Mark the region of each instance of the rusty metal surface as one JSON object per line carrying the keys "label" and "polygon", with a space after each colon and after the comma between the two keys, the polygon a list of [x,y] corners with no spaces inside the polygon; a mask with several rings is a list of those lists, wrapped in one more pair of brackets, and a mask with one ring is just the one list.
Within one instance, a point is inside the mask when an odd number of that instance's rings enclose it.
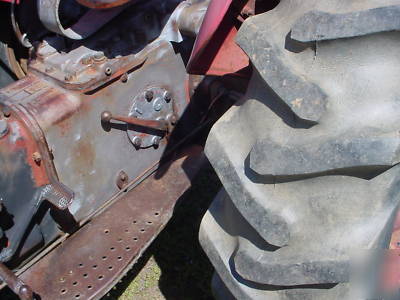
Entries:
{"label": "rusty metal surface", "polygon": [[45,257],[18,277],[30,285],[35,293],[39,294],[42,300],[51,299],[98,299],[110,289],[136,261],[141,254],[165,225],[171,216],[176,202],[183,194],[190,185],[191,179],[203,162],[202,148],[198,147],[189,150],[181,157],[164,166],[158,171],[134,189],[128,192]]}
{"label": "rusty metal surface", "polygon": [[29,67],[31,71],[46,77],[64,88],[78,90],[85,92],[91,91],[134,70],[144,63],[152,49],[159,47],[160,42],[181,42],[182,38],[178,24],[185,23],[179,19],[191,19],[190,13],[195,14],[197,19],[204,11],[203,7],[207,5],[208,1],[201,1],[203,6],[197,5],[197,10],[186,11],[191,6],[189,2],[177,0],[162,1],[158,0],[137,2],[125,9],[121,15],[110,22],[106,27],[95,34],[92,38],[71,43],[66,43],[64,37],[54,36],[47,37],[38,45],[35,57],[30,63]]}
{"label": "rusty metal surface", "polygon": [[19,299],[26,300],[32,300],[33,298],[33,293],[30,287],[25,284],[22,280],[15,276],[15,274],[10,270],[2,263],[0,263],[0,280],[7,283],[11,290],[21,298]]}
{"label": "rusty metal surface", "polygon": [[40,128],[43,135],[39,140],[45,140],[54,158],[44,160],[54,164],[59,180],[75,192],[75,197],[70,209],[76,220],[81,220],[99,207],[107,200],[120,191],[114,183],[119,172],[123,170],[131,178],[135,178],[151,165],[162,157],[168,143],[164,138],[156,148],[142,149],[136,149],[128,137],[126,125],[122,124],[114,124],[109,127],[102,126],[100,118],[102,112],[106,110],[114,112],[119,115],[127,114],[131,109],[135,95],[141,94],[150,86],[156,86],[167,87],[174,98],[177,117],[181,116],[188,103],[186,96],[184,83],[188,80],[183,62],[180,56],[175,53],[171,45],[165,42],[148,54],[148,59],[142,67],[134,72],[128,74],[127,82],[115,81],[93,94],[86,94],[66,92],[32,75],[4,89],[0,93],[12,108],[24,110],[27,116],[34,116],[34,120]]}
{"label": "rusty metal surface", "polygon": [[[25,130],[32,147],[22,146],[23,138],[18,139],[19,160],[25,168],[20,170],[18,179],[28,179],[33,182],[28,196],[26,183],[23,189],[6,181],[0,183],[7,187],[14,187],[19,193],[7,193],[7,207],[13,203],[16,212],[20,207],[21,218],[15,218],[16,224],[4,230],[11,246],[2,247],[0,258],[16,268],[29,259],[34,246],[37,254],[45,246],[73,231],[105,205],[132,187],[129,181],[147,173],[189,132],[175,131],[175,124],[189,106],[190,95],[187,91],[188,85],[194,90],[199,80],[192,82],[191,77],[187,75],[181,53],[189,52],[192,44],[185,42],[177,48],[170,41],[181,41],[178,23],[179,18],[190,18],[190,12],[199,16],[199,11],[204,11],[207,1],[185,12],[186,8],[190,7],[190,2],[151,0],[133,5],[92,37],[82,41],[66,41],[64,37],[49,35],[32,50],[32,57],[27,76],[0,91],[0,101],[10,113],[7,128],[0,132],[4,153],[12,152],[17,144],[5,143],[11,138],[17,137],[15,128]],[[143,132],[136,126],[113,122],[106,127],[100,120],[101,112],[110,111],[123,118],[131,117],[135,97],[153,88],[167,93],[160,108],[155,99],[142,109],[162,112],[168,122],[168,132],[155,133],[147,128]],[[129,136],[135,132],[142,138],[142,144],[138,148]],[[6,161],[15,165],[16,160],[7,155]],[[152,145],[145,148],[147,139]],[[18,230],[18,234],[12,234],[10,230]],[[193,124],[185,127],[190,131]],[[173,109],[166,110],[169,104]]]}

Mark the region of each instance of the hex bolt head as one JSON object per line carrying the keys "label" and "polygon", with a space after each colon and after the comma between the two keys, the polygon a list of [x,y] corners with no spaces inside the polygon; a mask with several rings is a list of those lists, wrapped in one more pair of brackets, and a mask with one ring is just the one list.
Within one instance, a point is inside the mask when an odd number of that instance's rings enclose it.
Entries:
{"label": "hex bolt head", "polygon": [[121,78],[120,78],[123,83],[126,83],[128,80],[128,74],[127,73],[123,73],[125,74],[121,75]]}
{"label": "hex bolt head", "polygon": [[148,89],[145,93],[145,98],[148,102],[152,101],[152,100],[154,96],[154,95],[153,91],[149,90]]}
{"label": "hex bolt head", "polygon": [[154,146],[158,146],[160,142],[161,138],[162,137],[156,136],[154,136],[151,141]]}
{"label": "hex bolt head", "polygon": [[0,138],[4,137],[8,132],[8,124],[6,120],[2,119],[0,119]]}
{"label": "hex bolt head", "polygon": [[132,143],[133,143],[135,147],[140,147],[142,143],[142,139],[140,137],[136,136],[132,139]]}
{"label": "hex bolt head", "polygon": [[172,97],[171,98],[171,93],[169,91],[165,91],[163,96],[165,101],[167,102],[171,101]]}
{"label": "hex bolt head", "polygon": [[153,107],[155,111],[159,111],[161,110],[163,106],[163,102],[162,99],[158,98],[154,101],[153,106]]}

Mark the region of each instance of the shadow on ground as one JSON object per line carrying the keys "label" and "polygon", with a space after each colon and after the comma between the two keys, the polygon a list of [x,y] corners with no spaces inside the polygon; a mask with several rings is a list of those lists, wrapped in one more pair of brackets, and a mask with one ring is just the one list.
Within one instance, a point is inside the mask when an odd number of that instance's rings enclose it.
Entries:
{"label": "shadow on ground", "polygon": [[153,299],[212,299],[210,285],[213,272],[213,268],[202,249],[198,241],[198,233],[201,220],[209,205],[220,188],[220,183],[211,166],[207,164],[199,173],[192,184],[192,188],[185,195],[177,207],[171,220],[168,224],[134,267],[102,300]]}

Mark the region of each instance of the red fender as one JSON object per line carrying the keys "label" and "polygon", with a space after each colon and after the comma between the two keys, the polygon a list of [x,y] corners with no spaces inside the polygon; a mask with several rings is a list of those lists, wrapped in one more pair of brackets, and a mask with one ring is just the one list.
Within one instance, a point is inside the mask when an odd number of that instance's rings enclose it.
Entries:
{"label": "red fender", "polygon": [[[232,0],[212,0],[209,6],[205,16],[188,63],[187,68],[188,73],[193,74],[216,75],[220,76],[227,74],[237,73],[249,65],[249,60],[247,56],[239,46],[234,41],[237,31],[238,16],[241,9],[234,9]],[[245,6],[245,3],[240,5],[241,8]]]}

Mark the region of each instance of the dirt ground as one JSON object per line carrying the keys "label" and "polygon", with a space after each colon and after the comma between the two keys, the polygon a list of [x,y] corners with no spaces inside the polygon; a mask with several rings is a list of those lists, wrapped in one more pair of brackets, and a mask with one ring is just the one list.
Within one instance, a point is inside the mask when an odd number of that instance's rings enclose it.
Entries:
{"label": "dirt ground", "polygon": [[173,217],[170,222],[153,243],[134,267],[121,282],[110,291],[102,300],[125,300],[136,299],[140,300],[157,299],[178,300],[185,299],[213,299],[210,287],[213,269],[210,263],[201,248],[198,241],[198,232],[201,219],[220,187],[220,183],[211,166],[207,164],[194,180],[192,188],[183,198],[177,207]]}

